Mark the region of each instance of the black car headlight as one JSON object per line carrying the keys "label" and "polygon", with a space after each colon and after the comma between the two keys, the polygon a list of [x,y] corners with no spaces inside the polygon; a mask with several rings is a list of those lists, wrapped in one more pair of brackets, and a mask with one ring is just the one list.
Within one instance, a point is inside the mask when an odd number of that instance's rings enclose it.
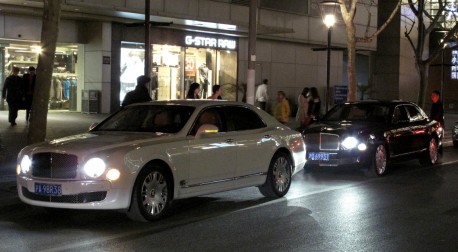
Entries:
{"label": "black car headlight", "polygon": [[357,148],[358,150],[363,151],[367,149],[367,145],[356,138],[351,136],[348,137],[347,137],[341,142],[341,146],[345,149],[351,150],[352,149]]}

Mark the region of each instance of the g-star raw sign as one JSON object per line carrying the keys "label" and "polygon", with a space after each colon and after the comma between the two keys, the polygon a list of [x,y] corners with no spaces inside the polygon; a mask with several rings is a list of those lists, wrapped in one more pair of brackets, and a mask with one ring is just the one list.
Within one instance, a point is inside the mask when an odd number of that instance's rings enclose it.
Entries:
{"label": "g-star raw sign", "polygon": [[203,37],[199,36],[194,36],[196,37],[190,36],[186,36],[185,39],[185,44],[187,45],[199,47],[207,47],[225,49],[235,49],[236,47],[236,40],[216,38]]}

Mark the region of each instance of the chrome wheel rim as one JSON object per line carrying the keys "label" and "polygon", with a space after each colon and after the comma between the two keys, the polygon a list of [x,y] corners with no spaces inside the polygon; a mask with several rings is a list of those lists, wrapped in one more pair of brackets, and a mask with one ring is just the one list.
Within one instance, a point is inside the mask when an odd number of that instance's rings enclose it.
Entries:
{"label": "chrome wheel rim", "polygon": [[168,194],[167,183],[164,177],[160,172],[155,171],[148,174],[145,178],[142,185],[141,193],[142,203],[144,208],[147,213],[154,216],[161,213],[164,209],[167,203],[168,198]]}
{"label": "chrome wheel rim", "polygon": [[375,166],[377,174],[382,174],[385,172],[386,168],[386,153],[385,148],[383,145],[379,145],[376,150],[375,155]]}
{"label": "chrome wheel rim", "polygon": [[438,156],[438,151],[437,144],[435,139],[431,139],[429,146],[429,153],[430,159],[432,164],[435,164],[437,162]]}
{"label": "chrome wheel rim", "polygon": [[288,161],[285,157],[281,157],[276,160],[276,161],[272,171],[273,172],[275,187],[278,192],[283,192],[287,190],[291,181],[291,172],[290,165]]}

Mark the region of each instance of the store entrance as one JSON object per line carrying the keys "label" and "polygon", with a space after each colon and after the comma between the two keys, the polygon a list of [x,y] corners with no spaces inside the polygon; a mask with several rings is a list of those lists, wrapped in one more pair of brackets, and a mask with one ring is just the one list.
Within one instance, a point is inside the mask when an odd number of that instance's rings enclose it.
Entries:
{"label": "store entrance", "polygon": [[200,48],[186,48],[185,71],[185,90],[187,91],[192,83],[197,81],[201,86],[201,98],[206,99],[212,95],[212,85],[220,85],[222,90],[222,98],[226,100],[236,100],[237,87],[236,83],[237,75],[237,53],[234,51],[219,50]]}

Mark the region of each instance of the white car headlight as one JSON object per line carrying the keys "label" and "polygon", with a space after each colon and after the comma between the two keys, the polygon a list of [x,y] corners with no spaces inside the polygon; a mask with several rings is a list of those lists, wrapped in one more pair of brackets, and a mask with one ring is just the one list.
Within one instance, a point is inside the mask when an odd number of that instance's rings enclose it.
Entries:
{"label": "white car headlight", "polygon": [[20,163],[20,170],[23,172],[21,173],[27,174],[25,173],[29,172],[30,168],[32,163],[31,160],[28,155],[24,155]]}
{"label": "white car headlight", "polygon": [[102,159],[98,158],[90,158],[86,163],[83,168],[86,175],[93,178],[96,178],[100,176],[105,172],[106,166],[105,162]]}
{"label": "white car headlight", "polygon": [[356,147],[358,143],[358,140],[354,137],[346,137],[342,143],[340,144],[346,149],[352,149]]}

